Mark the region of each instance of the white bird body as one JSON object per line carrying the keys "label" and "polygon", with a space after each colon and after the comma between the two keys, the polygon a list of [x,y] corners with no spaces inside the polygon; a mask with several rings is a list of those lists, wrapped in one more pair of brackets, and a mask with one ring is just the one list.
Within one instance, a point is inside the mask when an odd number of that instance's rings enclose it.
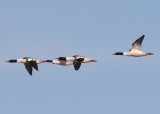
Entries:
{"label": "white bird body", "polygon": [[71,61],[73,61],[77,58],[73,57],[66,57],[66,60]]}
{"label": "white bird body", "polygon": [[60,65],[64,65],[64,66],[68,65],[72,65],[73,64],[66,61],[60,60],[56,60],[58,61],[52,61],[52,63]]}
{"label": "white bird body", "polygon": [[66,57],[60,57],[55,59],[59,59],[57,60],[47,60],[44,62],[52,62],[53,64],[64,65],[62,66],[72,65],[72,63],[68,62],[66,59]]}
{"label": "white bird body", "polygon": [[128,56],[136,56],[134,57],[146,56],[147,54],[147,52],[142,51],[138,50],[134,50],[129,52],[124,52],[123,55]]}
{"label": "white bird body", "polygon": [[43,61],[39,60],[35,60],[37,64],[43,63]]}
{"label": "white bird body", "polygon": [[34,58],[28,57],[23,57],[25,58],[17,59],[17,62],[22,63],[30,62],[33,61],[34,63],[34,61],[38,64],[44,62],[42,61]]}
{"label": "white bird body", "polygon": [[20,63],[26,63],[27,60],[22,58],[21,59],[17,59],[17,62]]}
{"label": "white bird body", "polygon": [[81,62],[84,63],[92,62],[93,60],[89,58],[83,58],[85,59]]}
{"label": "white bird body", "polygon": [[92,59],[81,56],[75,55],[77,56],[70,57],[66,57],[66,60],[70,61],[81,60],[80,62],[83,63],[92,62],[96,60],[92,60]]}

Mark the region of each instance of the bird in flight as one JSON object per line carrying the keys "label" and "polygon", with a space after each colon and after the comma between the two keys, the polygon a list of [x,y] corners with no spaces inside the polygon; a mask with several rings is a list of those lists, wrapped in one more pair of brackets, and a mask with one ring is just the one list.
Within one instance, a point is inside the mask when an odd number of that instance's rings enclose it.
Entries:
{"label": "bird in flight", "polygon": [[23,63],[24,64],[26,69],[31,76],[32,76],[32,74],[33,68],[38,71],[38,65],[36,64],[43,63],[43,61],[29,57],[23,57],[25,58],[18,59],[14,59],[6,61],[6,62],[15,63]]}
{"label": "bird in flight", "polygon": [[149,55],[153,55],[153,53],[146,52],[141,50],[141,45],[145,36],[146,35],[143,35],[135,41],[132,45],[132,48],[128,51],[130,52],[117,52],[112,55],[118,55],[131,56],[137,57]]}

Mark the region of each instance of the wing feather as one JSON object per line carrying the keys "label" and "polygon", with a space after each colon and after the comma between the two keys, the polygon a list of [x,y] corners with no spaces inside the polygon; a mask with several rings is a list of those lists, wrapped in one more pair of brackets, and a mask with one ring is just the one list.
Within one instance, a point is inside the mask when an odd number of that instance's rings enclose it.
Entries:
{"label": "wing feather", "polygon": [[79,70],[79,69],[81,65],[81,63],[77,61],[75,61],[73,62],[75,70]]}
{"label": "wing feather", "polygon": [[38,71],[38,66],[36,62],[37,61],[32,61],[31,63],[32,67]]}
{"label": "wing feather", "polygon": [[27,63],[24,63],[26,69],[31,76],[32,76],[32,67],[30,62],[25,62]]}
{"label": "wing feather", "polygon": [[135,41],[132,45],[132,48],[128,51],[137,50],[141,50],[141,45],[145,36],[146,35],[143,35]]}

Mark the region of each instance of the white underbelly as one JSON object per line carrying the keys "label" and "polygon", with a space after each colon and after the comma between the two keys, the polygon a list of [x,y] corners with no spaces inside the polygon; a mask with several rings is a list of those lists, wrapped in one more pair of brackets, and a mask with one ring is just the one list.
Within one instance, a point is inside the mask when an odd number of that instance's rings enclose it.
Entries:
{"label": "white underbelly", "polygon": [[70,65],[73,64],[66,61],[54,61],[55,64],[62,65]]}
{"label": "white underbelly", "polygon": [[133,56],[137,57],[142,56],[146,56],[146,53],[142,51],[132,51],[128,52],[125,52],[124,55],[129,56]]}

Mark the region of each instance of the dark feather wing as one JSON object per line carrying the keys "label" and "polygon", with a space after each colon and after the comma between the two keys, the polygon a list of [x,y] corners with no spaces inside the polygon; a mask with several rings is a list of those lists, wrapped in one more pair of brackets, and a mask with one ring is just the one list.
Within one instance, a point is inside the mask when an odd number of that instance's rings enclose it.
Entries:
{"label": "dark feather wing", "polygon": [[38,71],[38,66],[36,62],[37,61],[32,61],[31,64],[32,67]]}
{"label": "dark feather wing", "polygon": [[24,62],[25,67],[30,75],[32,76],[32,67],[30,62],[26,62],[25,64]]}
{"label": "dark feather wing", "polygon": [[78,70],[80,68],[81,64],[80,62],[76,61],[73,62],[75,70]]}
{"label": "dark feather wing", "polygon": [[146,35],[143,35],[135,41],[132,45],[132,47],[130,51],[133,50],[141,50],[141,45],[145,36]]}

